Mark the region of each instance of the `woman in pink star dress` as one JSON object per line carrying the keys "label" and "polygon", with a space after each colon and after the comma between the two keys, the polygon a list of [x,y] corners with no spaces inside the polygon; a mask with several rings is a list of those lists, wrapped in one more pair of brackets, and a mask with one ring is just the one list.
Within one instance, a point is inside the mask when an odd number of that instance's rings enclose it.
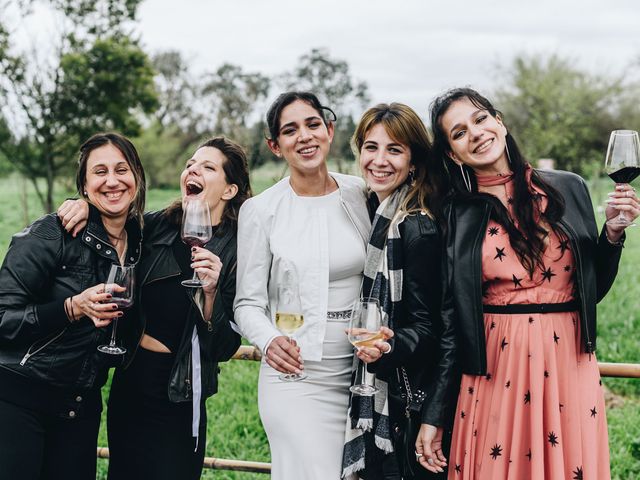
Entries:
{"label": "woman in pink star dress", "polygon": [[[449,480],[606,480],[610,478],[607,428],[602,388],[595,353],[595,304],[605,295],[615,278],[624,238],[624,228],[607,226],[598,234],[588,192],[581,178],[571,173],[535,171],[525,162],[497,112],[488,100],[471,89],[456,89],[436,99],[431,107],[435,151],[447,160],[455,193],[448,214],[447,255],[459,324],[462,377],[455,420],[449,466]],[[630,185],[617,185],[606,213],[607,219],[617,215],[617,207],[635,218],[640,212],[640,205]]]}

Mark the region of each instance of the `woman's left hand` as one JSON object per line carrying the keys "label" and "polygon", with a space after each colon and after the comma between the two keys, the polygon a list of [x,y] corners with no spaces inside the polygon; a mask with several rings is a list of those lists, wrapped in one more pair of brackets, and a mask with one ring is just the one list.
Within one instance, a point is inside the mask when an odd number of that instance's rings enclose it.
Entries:
{"label": "woman's left hand", "polygon": [[[624,214],[630,222],[636,219],[640,214],[640,201],[636,195],[635,189],[628,184],[616,184],[614,192],[609,193],[605,213],[607,221],[612,219],[619,215],[620,212],[624,212]],[[606,225],[608,238],[612,242],[617,242],[621,237],[626,226]]]}
{"label": "woman's left hand", "polygon": [[204,295],[213,295],[217,288],[219,277],[222,267],[222,263],[219,257],[215,255],[207,249],[199,247],[192,247],[191,254],[191,268],[194,269],[200,279],[208,284],[202,287]]}
{"label": "woman's left hand", "polygon": [[447,464],[446,457],[442,450],[442,443],[443,429],[429,424],[422,424],[416,439],[415,448],[416,458],[419,464],[426,469],[434,473],[438,473],[443,472]]}
{"label": "woman's left hand", "polygon": [[375,342],[373,346],[369,347],[362,347],[358,348],[356,354],[358,358],[367,364],[372,363],[380,359],[384,353],[389,353],[391,349],[391,345],[386,341],[394,336],[394,332],[387,327],[381,327],[380,331],[383,335],[383,339]]}

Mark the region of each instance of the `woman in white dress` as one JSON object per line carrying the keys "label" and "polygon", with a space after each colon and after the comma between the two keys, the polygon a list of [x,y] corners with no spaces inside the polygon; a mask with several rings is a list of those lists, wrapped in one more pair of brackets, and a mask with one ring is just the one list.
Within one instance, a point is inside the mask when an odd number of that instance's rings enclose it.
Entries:
{"label": "woman in white dress", "polygon": [[[370,223],[366,207],[364,182],[360,178],[328,172],[326,161],[334,132],[332,111],[320,103],[315,95],[307,92],[287,92],[279,96],[268,111],[269,147],[278,158],[285,158],[291,175],[244,203],[239,216],[237,288],[235,318],[245,337],[262,351],[263,357],[259,378],[258,398],[260,415],[270,444],[272,465],[272,479],[301,479],[336,480],[340,478],[353,350],[345,334],[351,307],[359,295]],[[304,324],[295,333],[291,342],[275,325],[278,287],[291,286],[304,318]],[[278,379],[281,374],[303,373],[308,377],[300,381],[286,382]]]}

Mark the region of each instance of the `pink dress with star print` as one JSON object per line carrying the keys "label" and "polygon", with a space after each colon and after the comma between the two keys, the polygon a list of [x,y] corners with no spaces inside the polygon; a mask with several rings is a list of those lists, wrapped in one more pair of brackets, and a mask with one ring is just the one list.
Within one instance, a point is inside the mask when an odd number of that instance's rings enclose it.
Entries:
{"label": "pink dress with star print", "polygon": [[[484,314],[487,361],[487,376],[462,375],[449,464],[448,480],[610,480],[608,438],[603,393],[595,354],[580,353],[580,321],[578,312],[541,314]],[[537,267],[532,279],[519,261],[502,226],[490,219],[482,247],[483,303],[493,305],[533,303],[561,303],[573,300],[575,263],[569,242],[552,233],[543,258],[544,268]],[[509,209],[513,186],[510,177],[479,177],[478,185],[504,185],[504,200]],[[545,208],[546,198],[540,194],[541,208]]]}

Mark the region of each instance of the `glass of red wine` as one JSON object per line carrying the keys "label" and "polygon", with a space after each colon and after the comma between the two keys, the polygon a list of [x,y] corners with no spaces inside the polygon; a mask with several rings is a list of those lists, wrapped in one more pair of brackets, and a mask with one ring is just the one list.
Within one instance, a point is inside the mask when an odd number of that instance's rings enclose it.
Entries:
{"label": "glass of red wine", "polygon": [[[605,169],[609,177],[616,183],[629,183],[635,179],[640,173],[640,143],[638,132],[630,130],[614,130],[611,134],[607,150],[605,162]],[[607,221],[607,224],[615,226],[636,226],[625,216],[622,210],[618,216]]]}
{"label": "glass of red wine", "polygon": [[[117,305],[119,310],[125,310],[131,307],[134,301],[133,296],[134,290],[135,276],[134,265],[126,266],[113,264],[109,273],[105,288],[105,293],[111,293],[112,297],[109,303],[113,303]],[[118,318],[112,319],[112,331],[110,341],[108,345],[101,345],[97,347],[99,351],[107,354],[120,355],[126,353],[126,349],[120,346],[116,345],[116,334]],[[124,288],[124,291],[115,291],[114,284]]]}
{"label": "glass of red wine", "polygon": [[[206,201],[198,199],[193,199],[187,201],[184,207],[181,232],[181,237],[184,243],[192,247],[204,247],[212,236],[212,230],[209,206]],[[193,278],[181,282],[183,286],[194,288],[198,288],[209,284],[199,279],[194,269]]]}

